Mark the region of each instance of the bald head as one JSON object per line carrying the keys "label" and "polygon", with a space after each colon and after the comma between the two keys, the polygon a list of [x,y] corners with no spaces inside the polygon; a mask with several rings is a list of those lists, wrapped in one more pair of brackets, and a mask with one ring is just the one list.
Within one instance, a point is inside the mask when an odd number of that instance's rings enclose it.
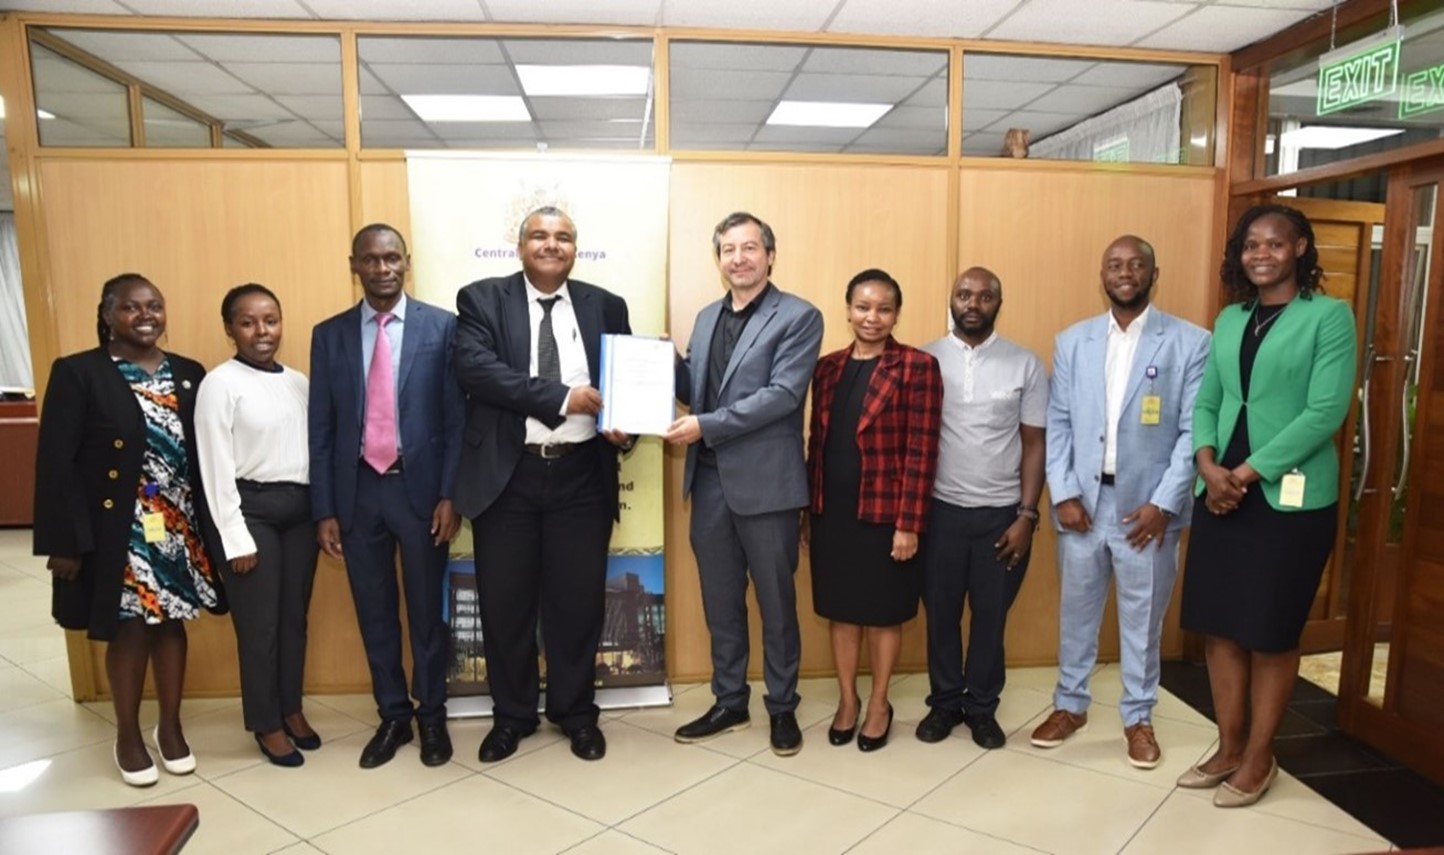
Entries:
{"label": "bald head", "polygon": [[1127,248],[1146,257],[1150,263],[1156,264],[1156,257],[1154,249],[1149,242],[1135,235],[1128,234],[1117,237],[1105,250],[1104,257],[1105,264],[1110,253],[1116,248]]}
{"label": "bald head", "polygon": [[1123,235],[1111,242],[1103,254],[1100,276],[1104,289],[1112,304],[1115,317],[1124,324],[1147,308],[1151,299],[1151,291],[1158,277],[1154,249],[1148,242],[1134,235]]}

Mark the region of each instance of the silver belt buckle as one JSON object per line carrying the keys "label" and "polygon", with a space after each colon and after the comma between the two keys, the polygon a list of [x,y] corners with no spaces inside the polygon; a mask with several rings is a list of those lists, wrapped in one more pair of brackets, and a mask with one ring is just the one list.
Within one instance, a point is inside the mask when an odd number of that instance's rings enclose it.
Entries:
{"label": "silver belt buckle", "polygon": [[556,446],[549,443],[544,443],[540,445],[540,457],[545,460],[553,460],[558,459],[564,454],[560,453],[552,453],[550,449]]}

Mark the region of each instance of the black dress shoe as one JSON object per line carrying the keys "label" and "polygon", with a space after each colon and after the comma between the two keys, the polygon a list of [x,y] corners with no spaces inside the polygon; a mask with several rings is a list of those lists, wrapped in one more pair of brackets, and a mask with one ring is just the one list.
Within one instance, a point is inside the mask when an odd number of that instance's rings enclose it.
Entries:
{"label": "black dress shoe", "polygon": [[481,762],[488,763],[503,760],[515,753],[521,739],[531,734],[509,725],[498,724],[494,726],[482,742],[479,750],[478,757]]}
{"label": "black dress shoe", "polygon": [[966,716],[966,721],[972,732],[972,739],[979,746],[985,749],[992,750],[1004,747],[1006,743],[1006,736],[993,715],[989,714],[976,714]]}
{"label": "black dress shoe", "polygon": [[419,722],[421,762],[427,766],[438,766],[449,762],[453,755],[453,747],[450,739],[445,720],[437,722]]}
{"label": "black dress shoe", "polygon": [[790,756],[800,752],[802,745],[802,734],[798,725],[795,714],[791,711],[770,715],[770,740],[772,751],[779,756]]}
{"label": "black dress shoe", "polygon": [[857,736],[857,744],[860,751],[869,752],[877,750],[885,746],[888,741],[894,713],[893,706],[889,702],[888,709],[887,726],[880,736],[872,737],[859,732]]}
{"label": "black dress shoe", "polygon": [[293,748],[288,754],[274,754],[268,750],[262,739],[261,733],[254,734],[258,746],[263,754],[272,764],[284,767],[298,767],[304,764],[304,758],[302,754]]}
{"label": "black dress shoe", "polygon": [[585,760],[598,760],[604,758],[606,751],[606,741],[603,733],[595,723],[576,727],[567,731],[571,746],[572,753],[579,758]]}
{"label": "black dress shoe", "polygon": [[360,768],[367,769],[378,767],[390,761],[399,747],[412,741],[413,735],[410,721],[391,720],[383,721],[372,738],[364,748],[360,760]]}
{"label": "black dress shoe", "polygon": [[850,728],[842,729],[835,728],[830,726],[827,732],[829,743],[834,746],[842,746],[851,742],[858,727],[861,711],[859,702],[858,718],[855,718],[854,724]]}
{"label": "black dress shoe", "polygon": [[319,749],[322,744],[321,736],[314,732],[309,736],[300,736],[293,732],[289,726],[283,722],[283,727],[284,731],[296,748],[307,751],[311,751]]}
{"label": "black dress shoe", "polygon": [[714,705],[702,716],[678,728],[674,735],[675,741],[683,743],[692,743],[706,740],[730,731],[739,730],[750,726],[750,715],[746,709],[736,710]]}
{"label": "black dress shoe", "polygon": [[929,712],[916,728],[916,738],[927,743],[937,743],[947,738],[955,727],[964,721],[964,714],[959,710],[951,710],[939,707],[932,707]]}

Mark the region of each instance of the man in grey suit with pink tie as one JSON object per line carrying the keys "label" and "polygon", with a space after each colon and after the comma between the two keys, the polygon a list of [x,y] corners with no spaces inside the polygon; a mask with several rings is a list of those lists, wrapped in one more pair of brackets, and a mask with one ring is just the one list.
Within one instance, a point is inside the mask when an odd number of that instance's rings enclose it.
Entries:
{"label": "man in grey suit with pink tie", "polygon": [[737,212],[724,219],[713,232],[714,253],[727,293],[699,313],[685,359],[678,364],[677,396],[692,412],[674,422],[664,439],[688,446],[683,491],[692,500],[691,541],[698,563],[705,617],[711,638],[714,705],[705,715],[676,730],[678,742],[697,742],[748,726],[750,689],[746,680],[749,641],[746,596],[749,571],[762,616],[766,697],[772,750],[781,757],[798,753],[803,739],[795,717],[800,648],[794,580],[798,559],[800,510],[809,503],[803,439],[803,409],[824,332],[822,314],[809,302],[780,290],[770,281],[776,241],[770,226],[749,213]]}

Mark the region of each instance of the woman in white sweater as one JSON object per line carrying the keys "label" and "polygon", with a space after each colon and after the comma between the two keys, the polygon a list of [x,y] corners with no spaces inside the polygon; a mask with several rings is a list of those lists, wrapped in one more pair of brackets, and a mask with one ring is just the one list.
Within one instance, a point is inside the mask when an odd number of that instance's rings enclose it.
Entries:
{"label": "woman in white sweater", "polygon": [[308,380],[304,375],[275,361],[282,339],[281,303],[267,287],[253,283],[232,288],[221,302],[225,331],[236,347],[236,356],[207,374],[198,391],[195,415],[198,449],[206,495],[224,548],[223,576],[230,598],[239,654],[244,721],[265,756],[275,765],[300,766],[305,761],[296,748],[316,749],[322,742],[302,713],[302,690],[309,606],[318,551],[310,515],[307,433]]}

